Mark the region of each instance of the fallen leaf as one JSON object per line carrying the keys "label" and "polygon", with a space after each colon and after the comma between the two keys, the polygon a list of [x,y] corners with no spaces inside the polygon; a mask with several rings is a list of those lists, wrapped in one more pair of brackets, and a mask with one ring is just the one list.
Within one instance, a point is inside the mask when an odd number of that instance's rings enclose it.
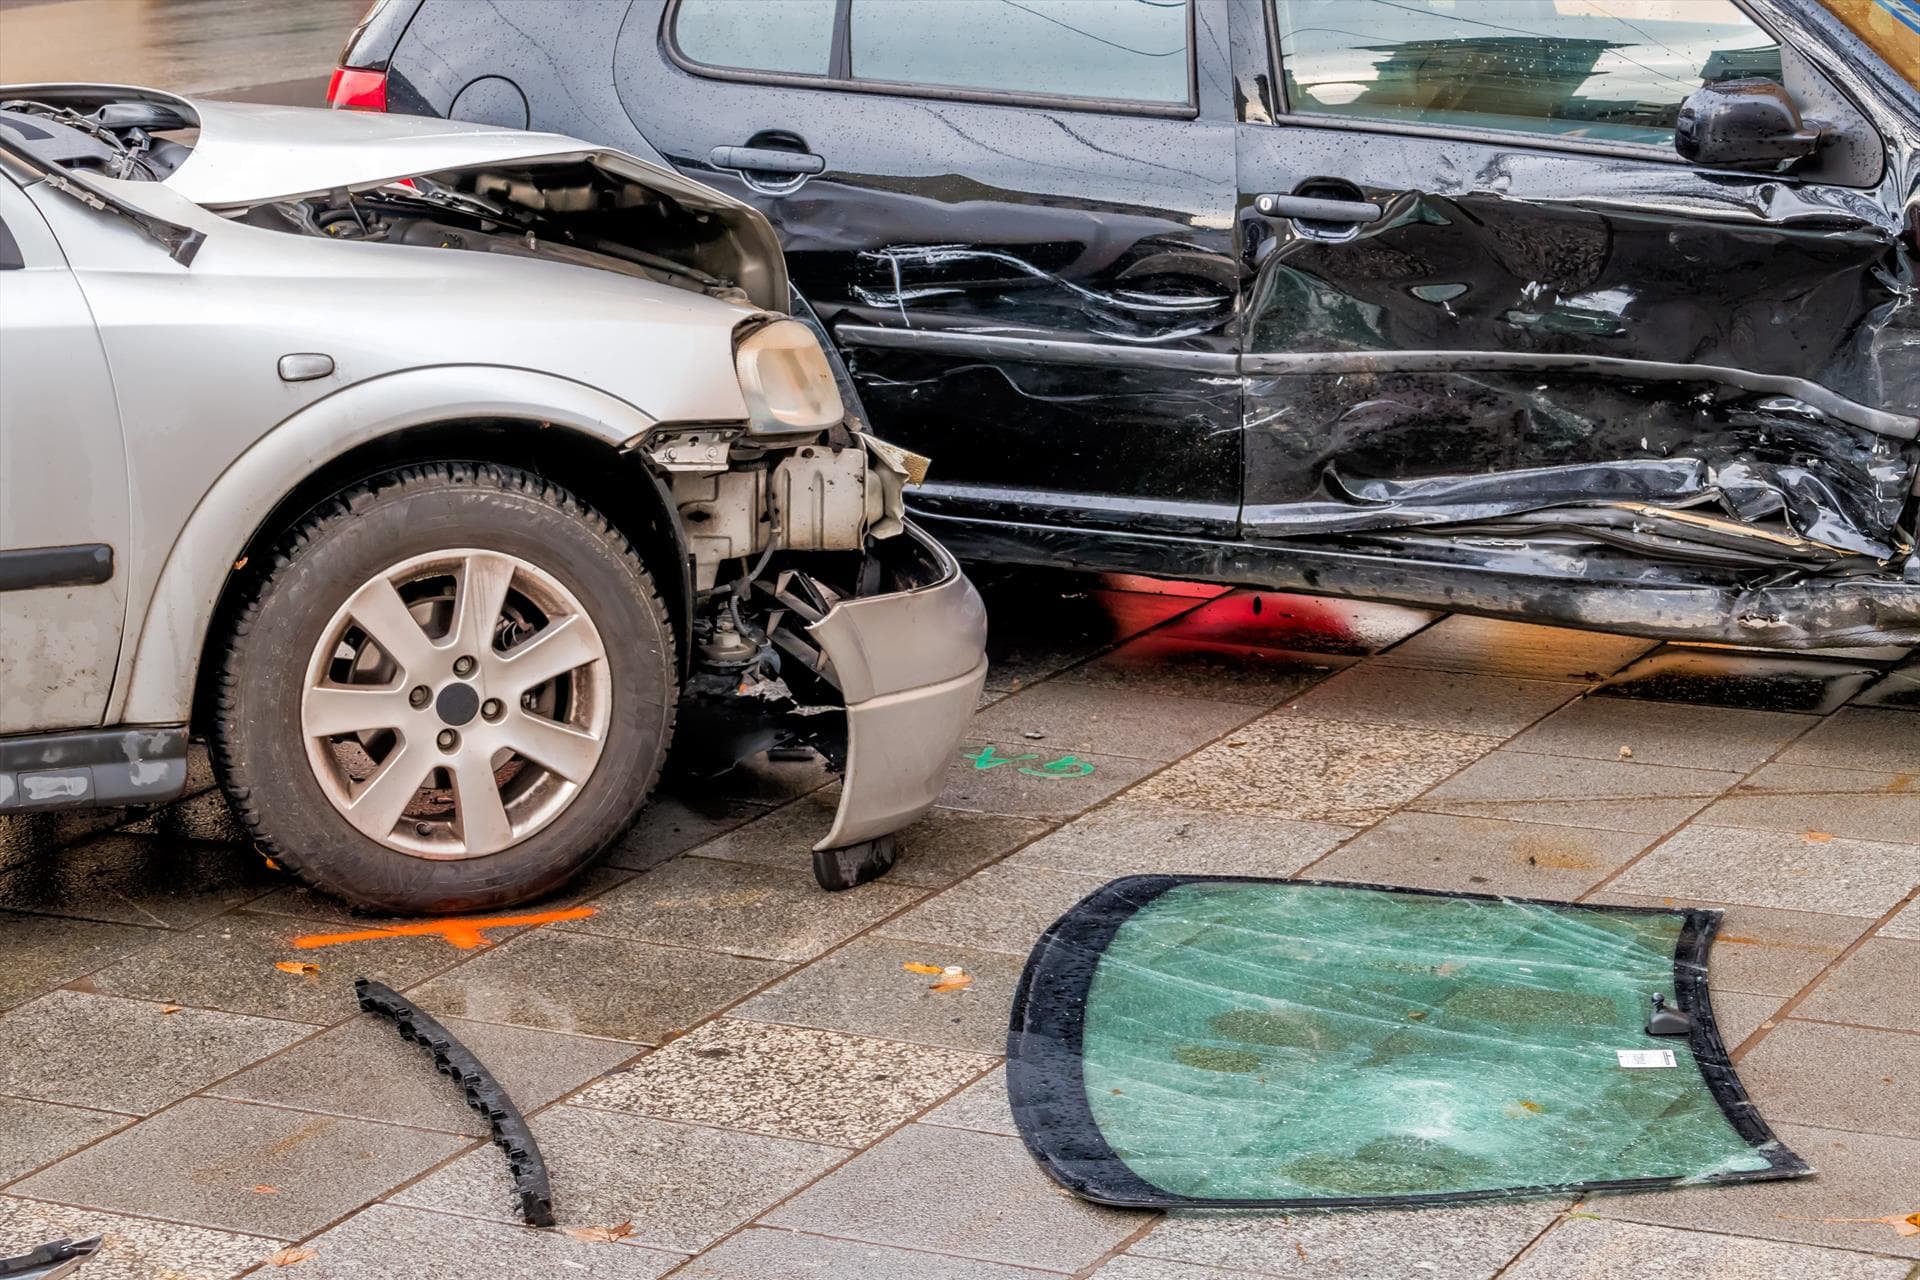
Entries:
{"label": "fallen leaf", "polygon": [[1294,1241],[1293,1246],[1297,1256],[1303,1263],[1308,1261],[1308,1256],[1302,1244],[1298,1241]]}
{"label": "fallen leaf", "polygon": [[931,965],[915,962],[904,962],[901,967],[905,971],[919,974],[932,975],[942,974],[946,970],[941,966]]}
{"label": "fallen leaf", "polygon": [[252,1189],[255,1193],[268,1195],[279,1194],[279,1188],[270,1185],[262,1184],[257,1184]]}
{"label": "fallen leaf", "polygon": [[969,986],[973,978],[963,972],[943,977],[941,981],[931,985],[929,989],[935,992],[942,992],[960,990]]}
{"label": "fallen leaf", "polygon": [[612,1243],[631,1235],[634,1229],[630,1220],[610,1226],[572,1227],[562,1228],[563,1233],[576,1240],[589,1243]]}
{"label": "fallen leaf", "polygon": [[171,1004],[163,1004],[160,1010],[162,1015],[170,1015],[181,1011],[182,1006]]}
{"label": "fallen leaf", "polygon": [[274,967],[278,970],[291,974],[306,976],[316,975],[319,971],[319,966],[310,962],[282,961],[276,963]]}
{"label": "fallen leaf", "polygon": [[1878,1224],[1891,1226],[1899,1235],[1906,1236],[1920,1235],[1920,1211],[1904,1215],[1895,1214],[1876,1218],[1805,1218],[1782,1214],[1776,1216],[1782,1220],[1820,1224]]}
{"label": "fallen leaf", "polygon": [[1627,745],[1620,746],[1618,754],[1620,759],[1630,759],[1634,756],[1631,747]]}
{"label": "fallen leaf", "polygon": [[293,1266],[317,1256],[317,1250],[308,1247],[288,1246],[274,1252],[267,1260],[271,1265],[278,1267]]}
{"label": "fallen leaf", "polygon": [[1410,1020],[1420,1021],[1426,1019],[1428,1015],[1426,1011],[1422,1010],[1412,1010],[1407,1013],[1406,1017]]}
{"label": "fallen leaf", "polygon": [[271,857],[262,857],[267,868],[278,871],[282,869],[280,865]]}
{"label": "fallen leaf", "polygon": [[1823,832],[1810,830],[1805,833],[1804,838],[1808,843],[1817,843],[1822,844],[1831,842],[1833,838],[1831,834]]}

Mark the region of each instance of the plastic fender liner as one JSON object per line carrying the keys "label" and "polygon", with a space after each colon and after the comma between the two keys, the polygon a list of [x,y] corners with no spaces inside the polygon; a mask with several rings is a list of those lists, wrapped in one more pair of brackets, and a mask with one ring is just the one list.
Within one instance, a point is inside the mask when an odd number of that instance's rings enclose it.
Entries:
{"label": "plastic fender liner", "polygon": [[403,1037],[431,1050],[436,1069],[461,1085],[468,1105],[488,1121],[493,1141],[506,1153],[521,1214],[529,1226],[548,1227],[555,1225],[550,1182],[543,1154],[518,1108],[485,1066],[435,1019],[382,983],[361,978],[355,980],[355,991],[361,1009],[393,1020]]}

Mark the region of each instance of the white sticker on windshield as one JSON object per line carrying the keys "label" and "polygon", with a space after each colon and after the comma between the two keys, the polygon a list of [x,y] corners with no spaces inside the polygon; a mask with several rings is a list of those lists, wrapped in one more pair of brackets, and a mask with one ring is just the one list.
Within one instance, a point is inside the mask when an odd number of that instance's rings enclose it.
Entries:
{"label": "white sticker on windshield", "polygon": [[1651,1050],[1617,1050],[1616,1054],[1619,1066],[1623,1068],[1672,1068],[1676,1066],[1676,1059],[1673,1051],[1669,1049],[1655,1049]]}

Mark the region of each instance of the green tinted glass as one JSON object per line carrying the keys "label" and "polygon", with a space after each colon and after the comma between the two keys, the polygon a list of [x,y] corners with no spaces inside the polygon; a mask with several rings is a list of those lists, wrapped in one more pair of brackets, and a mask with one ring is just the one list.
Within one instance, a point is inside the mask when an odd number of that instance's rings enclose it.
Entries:
{"label": "green tinted glass", "polygon": [[[1740,1090],[1706,1004],[1704,959],[1717,914],[1552,904],[1301,882],[1138,877],[1110,884],[1056,924],[1031,957],[1014,1017],[1008,1082],[1023,1135],[1051,1174],[1079,1193],[1113,1204],[1318,1204],[1440,1200],[1543,1190],[1795,1176],[1806,1168],[1771,1136]],[[1655,1037],[1646,1030],[1654,993],[1691,1018],[1691,1034]]]}

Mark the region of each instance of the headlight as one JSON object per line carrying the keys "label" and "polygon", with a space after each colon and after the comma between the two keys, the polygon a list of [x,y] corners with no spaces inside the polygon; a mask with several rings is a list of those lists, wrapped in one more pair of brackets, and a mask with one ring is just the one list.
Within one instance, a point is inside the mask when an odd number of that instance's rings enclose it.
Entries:
{"label": "headlight", "polygon": [[822,430],[842,420],[844,410],[829,362],[812,330],[796,320],[782,319],[758,327],[736,345],[736,372],[749,413],[748,432],[756,434],[782,434]]}

